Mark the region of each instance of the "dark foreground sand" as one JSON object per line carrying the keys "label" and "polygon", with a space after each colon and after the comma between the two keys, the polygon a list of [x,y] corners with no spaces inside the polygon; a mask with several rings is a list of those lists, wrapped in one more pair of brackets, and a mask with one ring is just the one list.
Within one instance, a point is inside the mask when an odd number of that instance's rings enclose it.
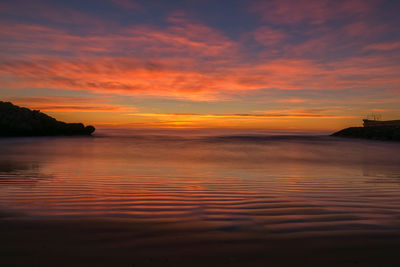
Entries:
{"label": "dark foreground sand", "polygon": [[204,231],[204,225],[199,225],[194,222],[170,223],[144,222],[136,223],[131,220],[91,219],[61,220],[12,218],[3,216],[0,220],[0,266],[197,266],[400,266],[400,232],[392,232],[375,229],[348,232],[337,230],[330,233],[322,232],[266,234],[235,229],[221,229],[221,231]]}

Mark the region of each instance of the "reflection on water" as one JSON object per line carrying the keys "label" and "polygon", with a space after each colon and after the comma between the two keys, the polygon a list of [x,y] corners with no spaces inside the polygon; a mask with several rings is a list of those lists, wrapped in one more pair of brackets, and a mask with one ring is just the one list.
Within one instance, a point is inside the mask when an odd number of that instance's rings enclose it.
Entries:
{"label": "reflection on water", "polygon": [[167,222],[171,223],[196,222],[196,231],[217,231],[229,233],[245,231],[262,234],[324,233],[328,234],[334,231],[383,231],[397,229],[400,221],[400,144],[370,141],[340,139],[316,136],[182,136],[156,135],[134,136],[119,134],[92,137],[75,137],[0,139],[0,210],[20,212],[31,218],[39,217],[54,218],[120,218],[126,220]]}
{"label": "reflection on water", "polygon": [[38,169],[38,165],[36,164],[24,163],[20,162],[16,162],[8,160],[3,160],[5,161],[0,161],[0,172],[1,174],[8,173],[23,173],[30,170],[34,169]]}
{"label": "reflection on water", "polygon": [[7,159],[6,160],[2,159],[4,160],[0,160],[0,185],[4,186],[6,185],[11,186],[9,185],[29,186],[41,179],[47,179],[51,178],[51,175],[46,175],[40,172],[38,163],[34,162],[20,162]]}

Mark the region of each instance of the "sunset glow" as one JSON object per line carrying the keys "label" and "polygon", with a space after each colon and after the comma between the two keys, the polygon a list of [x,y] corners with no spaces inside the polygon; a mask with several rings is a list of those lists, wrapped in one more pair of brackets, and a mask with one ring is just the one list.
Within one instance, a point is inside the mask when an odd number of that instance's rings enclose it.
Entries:
{"label": "sunset glow", "polygon": [[1,22],[0,27],[0,98],[18,105],[40,110],[67,122],[80,121],[106,127],[161,128],[215,128],[317,130],[336,130],[352,125],[360,125],[363,117],[370,113],[379,113],[385,119],[398,119],[400,115],[400,22],[398,12],[400,5],[395,1],[361,0],[337,1],[304,0],[200,1],[167,1],[105,0],[82,3],[78,1],[6,1],[0,3]]}

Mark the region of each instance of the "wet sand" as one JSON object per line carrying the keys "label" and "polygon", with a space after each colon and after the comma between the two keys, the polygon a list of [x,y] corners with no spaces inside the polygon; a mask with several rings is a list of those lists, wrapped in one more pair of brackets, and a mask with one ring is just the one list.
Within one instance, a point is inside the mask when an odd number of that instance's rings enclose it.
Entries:
{"label": "wet sand", "polygon": [[266,234],[262,232],[230,229],[222,229],[218,231],[205,231],[206,227],[195,222],[175,223],[159,223],[155,222],[137,223],[130,220],[95,219],[86,220],[78,219],[58,220],[11,218],[4,215],[0,222],[0,266],[7,266],[400,266],[400,258],[398,254],[400,246],[400,231],[392,232],[376,230],[360,231],[345,231],[337,230],[330,233],[322,232]]}

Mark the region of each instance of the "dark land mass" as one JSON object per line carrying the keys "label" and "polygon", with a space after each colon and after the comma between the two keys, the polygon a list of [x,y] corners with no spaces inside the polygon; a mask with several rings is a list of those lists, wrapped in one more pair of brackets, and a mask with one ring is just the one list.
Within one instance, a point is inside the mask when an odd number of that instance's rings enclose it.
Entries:
{"label": "dark land mass", "polygon": [[9,102],[4,102],[0,101],[0,136],[44,136],[75,135],[91,135],[96,129],[92,126],[85,126],[81,123],[67,123],[59,121],[37,110],[32,110],[14,105]]}
{"label": "dark land mass", "polygon": [[400,126],[373,126],[371,127],[353,127],[347,128],[332,134],[332,136],[343,137],[354,138],[358,138],[378,140],[391,141],[400,141]]}

